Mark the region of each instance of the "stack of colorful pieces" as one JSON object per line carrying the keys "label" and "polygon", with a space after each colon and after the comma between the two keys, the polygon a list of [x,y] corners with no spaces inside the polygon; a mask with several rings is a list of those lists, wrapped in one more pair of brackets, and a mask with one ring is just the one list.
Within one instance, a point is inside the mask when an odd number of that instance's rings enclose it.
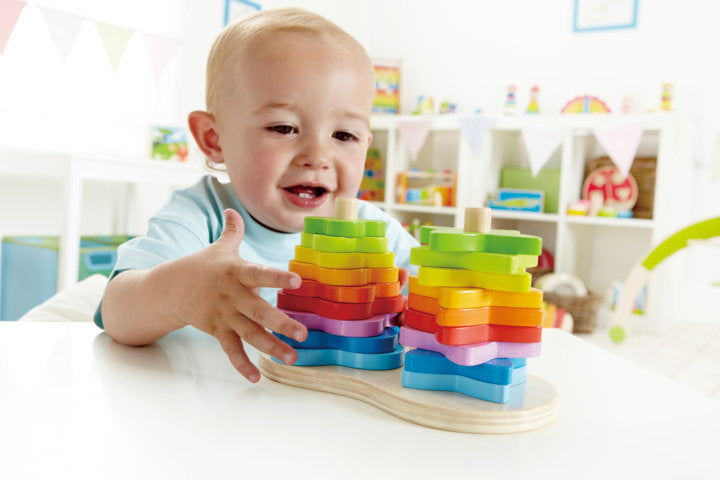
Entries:
{"label": "stack of colorful pieces", "polygon": [[524,269],[536,266],[541,249],[541,238],[507,230],[490,230],[490,210],[486,208],[467,208],[465,214],[465,230],[436,227],[421,227],[421,246],[412,248],[410,262],[420,266],[418,276],[410,278],[408,304],[400,334],[400,344],[416,349],[407,352],[402,377],[403,387],[455,391],[497,403],[508,403],[513,391],[521,391],[526,378],[526,358],[539,356],[543,320],[542,291],[531,288],[531,275]]}
{"label": "stack of colorful pieces", "polygon": [[405,298],[401,293],[393,252],[388,252],[385,221],[357,219],[357,199],[337,198],[335,206],[335,217],[306,217],[300,245],[296,247],[294,260],[290,261],[289,270],[299,274],[303,278],[301,288],[293,290],[284,289],[278,293],[277,306],[288,315],[307,326],[308,338],[302,343],[278,334],[279,338],[296,348],[298,356],[295,366],[335,365],[372,370],[383,370],[397,368],[403,364],[403,348],[398,341],[398,328],[394,326],[395,319],[405,306]]}

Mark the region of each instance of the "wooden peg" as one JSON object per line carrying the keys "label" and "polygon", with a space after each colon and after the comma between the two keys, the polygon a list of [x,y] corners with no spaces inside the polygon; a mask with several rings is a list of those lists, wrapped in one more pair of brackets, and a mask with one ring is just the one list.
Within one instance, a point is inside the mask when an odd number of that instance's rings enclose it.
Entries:
{"label": "wooden peg", "polygon": [[491,213],[489,208],[485,207],[465,207],[464,227],[464,231],[482,233],[488,233],[491,228]]}
{"label": "wooden peg", "polygon": [[354,221],[357,220],[358,200],[355,198],[341,197],[335,198],[335,217],[339,219],[348,220]]}

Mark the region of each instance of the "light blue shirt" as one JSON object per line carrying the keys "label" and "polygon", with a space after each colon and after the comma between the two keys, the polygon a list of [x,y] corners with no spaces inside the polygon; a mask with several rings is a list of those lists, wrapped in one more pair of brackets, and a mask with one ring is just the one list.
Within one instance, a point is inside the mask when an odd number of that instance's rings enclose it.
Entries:
{"label": "light blue shirt", "polygon": [[[213,176],[206,176],[194,185],[174,192],[166,205],[149,220],[148,232],[145,236],[137,237],[121,245],[118,250],[115,268],[110,278],[122,271],[130,269],[149,269],[163,262],[188,255],[208,246],[220,237],[224,226],[223,211],[228,208],[234,209],[242,216],[245,226],[245,233],[239,248],[239,255],[246,261],[287,270],[289,261],[293,259],[295,246],[300,244],[300,233],[281,233],[268,229],[250,216],[235,194],[230,184],[221,182]],[[394,252],[396,266],[410,270],[412,274],[417,274],[417,267],[409,264],[410,249],[419,244],[401,225],[396,219],[390,217],[380,209],[364,201],[359,201],[358,218],[385,220],[387,225],[388,249]],[[272,305],[276,304],[277,288],[260,288],[260,295]],[[94,319],[97,326],[103,327],[99,305]]]}

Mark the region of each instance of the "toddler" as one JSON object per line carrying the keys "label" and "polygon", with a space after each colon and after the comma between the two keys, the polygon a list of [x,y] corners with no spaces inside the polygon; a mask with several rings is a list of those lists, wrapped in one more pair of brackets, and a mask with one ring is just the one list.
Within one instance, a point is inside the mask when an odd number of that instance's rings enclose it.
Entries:
{"label": "toddler", "polygon": [[[234,367],[252,383],[261,376],[245,352],[243,341],[292,365],[298,353],[267,330],[302,341],[307,337],[307,328],[274,308],[277,288],[299,288],[302,278],[286,270],[303,228],[305,216],[333,216],[335,197],[355,197],[363,175],[366,152],[371,140],[370,117],[374,91],[373,65],[364,49],[353,37],[321,16],[295,7],[257,12],[225,28],[212,45],[207,64],[206,111],[193,111],[188,118],[189,128],[209,163],[225,165],[230,183],[222,183],[212,176],[203,177],[196,185],[175,192],[165,206],[149,220],[148,233],[119,247],[116,266],[94,319],[114,340],[127,345],[147,345],[188,324],[216,337]],[[410,250],[417,242],[396,222],[377,208],[360,201],[358,217],[386,220],[389,245],[406,281]]]}

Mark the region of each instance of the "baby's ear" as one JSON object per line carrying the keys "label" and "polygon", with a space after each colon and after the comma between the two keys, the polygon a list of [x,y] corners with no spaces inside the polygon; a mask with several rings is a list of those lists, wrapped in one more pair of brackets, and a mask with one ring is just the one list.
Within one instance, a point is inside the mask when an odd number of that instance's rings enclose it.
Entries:
{"label": "baby's ear", "polygon": [[215,120],[213,115],[205,111],[198,110],[191,112],[188,116],[188,124],[196,143],[209,160],[215,163],[223,163],[224,161],[222,149],[219,143],[219,136],[215,128]]}

